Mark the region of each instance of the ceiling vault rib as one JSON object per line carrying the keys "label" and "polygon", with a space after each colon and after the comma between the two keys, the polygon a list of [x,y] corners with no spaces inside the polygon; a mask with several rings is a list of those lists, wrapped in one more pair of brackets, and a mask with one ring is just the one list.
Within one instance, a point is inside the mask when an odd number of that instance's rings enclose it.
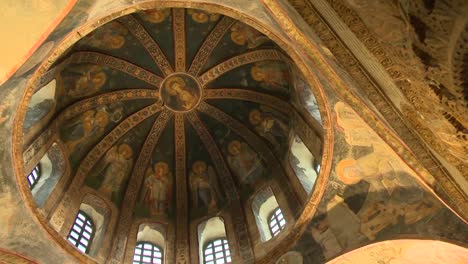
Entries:
{"label": "ceiling vault rib", "polygon": [[146,107],[128,117],[118,125],[97,144],[86,156],[81,162],[78,170],[73,178],[73,182],[71,183],[68,191],[67,192],[72,200],[77,200],[72,197],[77,197],[82,184],[86,177],[94,166],[109,149],[124,135],[133,128],[149,117],[162,110],[160,103],[156,103]]}
{"label": "ceiling vault rib", "polygon": [[198,110],[206,114],[223,124],[245,140],[247,144],[251,146],[255,151],[261,155],[263,155],[266,162],[269,166],[269,171],[277,173],[275,177],[282,186],[289,186],[283,189],[283,191],[288,198],[289,202],[298,203],[292,201],[299,198],[292,192],[288,181],[284,181],[289,177],[285,173],[281,160],[276,157],[268,146],[261,137],[256,134],[243,124],[217,108],[203,101],[199,106]]}
{"label": "ceiling vault rib", "polygon": [[98,95],[93,97],[82,100],[75,103],[63,110],[59,116],[55,121],[59,123],[62,122],[101,105],[105,105],[117,102],[133,100],[144,99],[153,99],[157,100],[159,97],[159,91],[150,89],[128,89],[126,90],[121,90]]}
{"label": "ceiling vault rib", "polygon": [[210,33],[198,51],[189,69],[188,73],[194,76],[198,76],[198,75],[210,56],[214,49],[230,27],[234,24],[235,20],[231,18],[227,17],[223,17],[218,23],[215,27]]}
{"label": "ceiling vault rib", "polygon": [[186,150],[185,133],[184,114],[176,113],[174,125],[175,127],[174,138],[175,142],[175,174],[177,186],[176,199],[176,236],[175,240],[176,246],[175,259],[175,263],[189,263],[189,250],[188,214],[187,180],[186,159]]}
{"label": "ceiling vault rib", "polygon": [[211,158],[218,174],[219,174],[227,199],[230,200],[231,213],[235,233],[237,237],[236,241],[237,241],[241,257],[244,263],[253,263],[254,259],[253,256],[252,245],[248,233],[248,229],[243,211],[241,206],[241,202],[231,173],[215,141],[207,129],[203,124],[195,112],[191,112],[187,114],[188,120],[201,139]]}
{"label": "ceiling vault rib", "polygon": [[160,47],[140,23],[136,20],[132,14],[127,16],[121,17],[118,21],[124,25],[138,40],[144,47],[148,52],[154,61],[161,70],[165,76],[166,76],[174,72],[173,68],[167,59]]}
{"label": "ceiling vault rib", "polygon": [[[107,93],[95,96],[79,101],[64,109],[54,121],[49,125],[49,129],[44,132],[37,138],[33,142],[40,138],[42,134],[47,133],[53,133],[49,130],[55,131],[59,124],[76,116],[90,110],[102,105],[112,104],[111,103],[131,100],[146,99],[153,99],[158,100],[159,96],[159,91],[150,89],[129,89],[127,90],[121,90]],[[30,146],[24,153],[28,153],[32,151]]]}
{"label": "ceiling vault rib", "polygon": [[185,22],[185,9],[173,8],[173,26],[174,40],[175,62],[175,72],[186,72],[186,45]]}
{"label": "ceiling vault rib", "polygon": [[245,89],[225,88],[218,88],[214,89],[204,89],[204,99],[233,99],[253,102],[268,106],[272,108],[285,114],[289,114],[296,110],[292,106],[283,100],[278,98],[274,96]]}
{"label": "ceiling vault rib", "polygon": [[120,263],[123,261],[126,244],[126,239],[130,230],[134,208],[137,199],[138,192],[144,179],[145,173],[151,158],[151,156],[167,123],[173,115],[173,113],[165,108],[157,118],[148,134],[137,160],[127,187],[122,205],[121,212],[118,224],[117,223],[116,235],[112,249],[113,262]]}
{"label": "ceiling vault rib", "polygon": [[[207,103],[201,102],[199,106],[198,110],[204,113],[213,118],[235,132],[235,133],[241,137],[255,150],[262,155],[267,155],[263,158],[270,164],[275,164],[280,167],[281,166],[279,161],[273,153],[273,152],[264,141],[264,140],[239,121],[233,118],[219,109]],[[283,171],[283,168],[272,168],[272,171]]]}
{"label": "ceiling vault rib", "polygon": [[127,61],[108,55],[96,52],[77,52],[72,54],[70,58],[70,63],[88,63],[100,65],[109,67],[130,75],[136,78],[146,82],[156,87],[159,87],[163,79],[159,76],[149,71]]}
{"label": "ceiling vault rib", "polygon": [[215,66],[204,73],[199,77],[199,83],[203,86],[214,80],[225,73],[229,71],[244,65],[260,61],[271,60],[277,61],[281,61],[282,59],[281,53],[275,49],[263,49],[245,53],[234,57],[227,60]]}

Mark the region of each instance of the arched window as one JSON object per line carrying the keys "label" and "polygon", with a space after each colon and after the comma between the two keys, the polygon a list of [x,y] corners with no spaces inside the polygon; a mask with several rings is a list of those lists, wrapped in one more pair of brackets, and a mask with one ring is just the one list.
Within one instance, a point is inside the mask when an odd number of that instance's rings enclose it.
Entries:
{"label": "arched window", "polygon": [[280,208],[279,207],[274,210],[269,218],[269,225],[271,233],[273,237],[277,235],[281,231],[284,229],[286,222],[284,218],[283,214]]}
{"label": "arched window", "polygon": [[84,253],[89,253],[89,249],[94,235],[95,229],[94,225],[91,218],[86,214],[80,210],[77,215],[75,219],[74,223],[67,238],[69,241],[71,243],[81,251]]}
{"label": "arched window", "polygon": [[163,262],[163,253],[161,248],[149,242],[138,242],[135,249],[133,260],[133,264],[162,264]]}
{"label": "arched window", "polygon": [[40,166],[38,163],[29,174],[27,177],[28,183],[31,190],[33,189],[33,188],[39,180],[41,171],[40,170]]}
{"label": "arched window", "polygon": [[223,238],[220,238],[213,240],[206,245],[203,252],[204,257],[203,262],[205,264],[220,264],[231,263],[231,256],[227,239]]}

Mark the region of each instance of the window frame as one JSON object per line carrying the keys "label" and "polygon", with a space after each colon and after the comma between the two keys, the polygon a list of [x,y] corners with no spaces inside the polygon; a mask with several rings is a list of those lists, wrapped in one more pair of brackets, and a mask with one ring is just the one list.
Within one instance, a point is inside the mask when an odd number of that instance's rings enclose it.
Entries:
{"label": "window frame", "polygon": [[[277,236],[282,230],[284,230],[287,223],[283,212],[282,211],[280,207],[277,207],[271,212],[268,218],[268,226],[271,234],[273,238]],[[277,225],[278,226],[278,230],[277,231],[273,231],[273,227]],[[284,220],[284,225],[281,225],[281,221]],[[279,215],[283,218],[281,219],[279,219]],[[272,222],[275,221],[275,222],[273,225]],[[279,212],[279,214],[277,214],[278,210]]]}
{"label": "window frame", "polygon": [[[80,251],[86,254],[89,254],[90,249],[96,232],[95,227],[95,225],[91,217],[83,211],[79,210],[75,218],[72,226],[67,237],[67,241],[70,243]],[[74,238],[71,234],[73,231],[78,234],[78,239]],[[89,238],[88,240],[84,235],[83,235],[85,232],[90,233]],[[86,247],[84,252],[79,249],[79,245]],[[74,229],[75,225],[79,227],[80,228],[80,232],[79,233]],[[87,240],[87,246],[82,243],[81,244],[82,239],[83,239]],[[78,219],[83,222],[83,225],[79,225],[77,222],[77,218]],[[91,228],[91,232],[90,232],[86,230],[86,226],[88,226]],[[80,218],[79,217],[80,213],[85,218],[84,220]],[[76,241],[74,242],[69,240],[71,239],[70,238]],[[87,225],[87,223],[88,222],[91,224]]]}
{"label": "window frame", "polygon": [[[220,237],[209,240],[203,247],[203,264],[208,264],[208,263],[212,264],[216,264],[217,260],[222,259],[224,260],[226,264],[233,263],[232,260],[232,255],[227,237]],[[215,252],[215,247],[218,247],[213,244],[217,241],[221,241],[222,251],[217,252]],[[206,255],[206,251],[210,245],[211,243],[212,245],[212,253]],[[217,258],[215,253],[219,253],[222,252],[223,254],[222,258]],[[213,256],[213,259],[209,260],[205,259],[209,256]],[[227,259],[228,258],[230,259],[229,263]],[[228,245],[226,249],[225,244]],[[227,242],[225,243],[224,243],[225,240]]]}
{"label": "window frame", "polygon": [[[147,262],[143,262],[143,257],[145,257],[144,253],[143,255],[144,245],[147,244],[148,244],[152,246],[150,259],[151,257],[151,262],[149,263],[154,263],[154,258],[159,258],[154,255],[155,251],[154,249],[158,249],[161,254],[161,256],[160,260],[162,264],[164,263],[164,253],[163,248],[150,241],[138,241],[135,246],[134,252],[132,260],[132,264],[144,264]],[[142,245],[142,249],[141,247],[142,252],[140,255],[140,260],[138,260],[138,262],[134,259],[136,255],[136,250],[139,245]]]}
{"label": "window frame", "polygon": [[[42,172],[40,163],[38,163],[31,171],[26,178],[29,186],[30,190],[34,190],[33,189],[39,181],[42,175],[41,171]],[[32,182],[30,182],[30,177],[34,178]],[[37,176],[37,177],[34,176],[34,172],[36,172]]]}

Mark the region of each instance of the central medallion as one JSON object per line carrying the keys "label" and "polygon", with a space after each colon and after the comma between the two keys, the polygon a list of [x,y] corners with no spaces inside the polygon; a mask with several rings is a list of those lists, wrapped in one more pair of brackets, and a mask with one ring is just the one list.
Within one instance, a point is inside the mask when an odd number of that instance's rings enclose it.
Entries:
{"label": "central medallion", "polygon": [[177,112],[187,112],[193,110],[200,102],[202,95],[201,87],[198,82],[195,78],[185,73],[175,73],[168,76],[162,83],[160,90],[160,97],[166,107],[171,110]]}

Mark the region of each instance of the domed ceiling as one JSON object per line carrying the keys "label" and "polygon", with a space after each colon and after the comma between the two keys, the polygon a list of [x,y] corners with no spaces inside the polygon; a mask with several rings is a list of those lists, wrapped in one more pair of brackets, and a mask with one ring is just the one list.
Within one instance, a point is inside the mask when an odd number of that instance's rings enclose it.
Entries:
{"label": "domed ceiling", "polygon": [[274,177],[286,177],[280,163],[287,153],[293,108],[289,103],[292,89],[289,66],[281,50],[268,38],[254,29],[231,18],[192,9],[165,9],[141,12],[122,17],[99,28],[79,41],[58,64],[55,114],[59,129],[59,137],[68,150],[74,185],[86,185],[108,198],[118,207],[135,204],[133,215],[140,217],[170,218],[176,215],[176,192],[188,192],[188,218],[195,218],[221,210],[231,199],[245,199],[264,181]]}

